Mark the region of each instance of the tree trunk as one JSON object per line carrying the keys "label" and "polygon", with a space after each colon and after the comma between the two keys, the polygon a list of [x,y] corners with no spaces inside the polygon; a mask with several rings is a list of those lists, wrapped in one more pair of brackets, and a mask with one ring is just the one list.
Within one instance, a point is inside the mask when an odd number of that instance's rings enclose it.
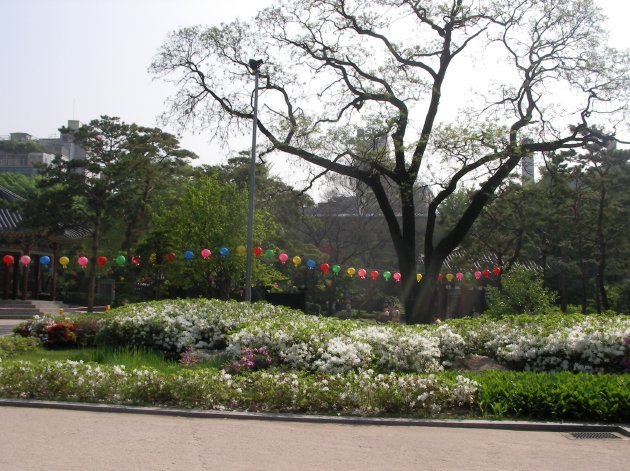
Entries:
{"label": "tree trunk", "polygon": [[405,306],[407,323],[419,324],[417,323],[427,324],[431,323],[437,315],[434,304],[435,296],[437,292],[438,285],[437,277],[440,271],[442,265],[442,261],[439,257],[433,256],[428,259],[425,258],[425,272],[421,281],[418,285],[414,274],[412,279],[415,286],[415,291],[412,297],[406,300]]}

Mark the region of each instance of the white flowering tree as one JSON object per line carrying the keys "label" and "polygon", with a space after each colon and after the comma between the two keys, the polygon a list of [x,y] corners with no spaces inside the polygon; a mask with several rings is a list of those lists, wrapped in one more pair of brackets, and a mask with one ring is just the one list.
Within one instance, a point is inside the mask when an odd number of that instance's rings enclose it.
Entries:
{"label": "white flowering tree", "polygon": [[[617,139],[615,129],[627,112],[630,71],[628,53],[607,47],[602,15],[593,0],[286,0],[260,12],[253,20],[212,27],[192,27],[173,32],[158,53],[151,67],[155,75],[175,80],[178,88],[171,101],[170,116],[186,126],[193,120],[223,140],[243,126],[247,130],[254,116],[251,59],[262,59],[261,107],[256,125],[268,150],[279,154],[289,162],[300,161],[358,180],[373,193],[388,227],[403,278],[403,296],[408,322],[430,322],[436,278],[446,257],[459,245],[495,190],[527,154],[582,147],[590,142],[605,146]],[[436,238],[436,218],[447,197],[468,182],[476,190],[460,216],[441,238]],[[416,238],[416,212],[413,186],[419,181],[431,182],[435,190],[428,206],[423,247]],[[388,143],[389,153],[356,152],[357,130],[378,128]],[[416,284],[417,259],[423,252],[425,281]],[[449,120],[441,108],[450,109],[453,118]]]}

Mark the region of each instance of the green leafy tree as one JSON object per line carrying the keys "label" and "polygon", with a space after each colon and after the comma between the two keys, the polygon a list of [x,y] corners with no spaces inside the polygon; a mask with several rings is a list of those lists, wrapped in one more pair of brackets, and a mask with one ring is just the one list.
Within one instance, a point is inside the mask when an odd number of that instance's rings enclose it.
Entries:
{"label": "green leafy tree", "polygon": [[503,275],[500,288],[491,286],[487,287],[489,307],[485,314],[491,316],[499,316],[513,314],[547,314],[553,311],[553,305],[556,295],[544,287],[540,273],[526,268],[521,265],[516,265],[512,271]]}
{"label": "green leafy tree", "polygon": [[36,192],[37,183],[38,177],[24,175],[13,173],[0,173],[0,186],[1,186],[25,198],[29,197]]}
{"label": "green leafy tree", "polygon": [[8,140],[0,140],[0,153],[17,154],[27,154],[33,152],[43,152],[42,146],[38,143],[34,141],[20,141],[13,139]]}
{"label": "green leafy tree", "polygon": [[[174,137],[155,129],[141,127],[135,124],[128,124],[115,117],[103,116],[76,130],[61,127],[60,133],[72,135],[76,143],[86,151],[86,159],[64,160],[60,157],[55,158],[52,164],[41,169],[42,177],[41,186],[45,188],[60,187],[67,192],[67,207],[72,208],[73,219],[87,223],[91,231],[87,302],[89,311],[93,308],[96,277],[96,262],[101,245],[103,232],[117,217],[126,203],[135,208],[129,212],[128,224],[135,225],[138,219],[138,213],[146,210],[143,205],[147,199],[137,198],[138,193],[143,194],[143,189],[132,193],[133,182],[137,182],[142,173],[139,168],[147,169],[147,163],[156,160],[178,161],[193,155],[179,149],[178,142]],[[125,200],[125,194],[129,194],[129,200]]]}
{"label": "green leafy tree", "polygon": [[[163,279],[165,284],[161,287],[163,292],[181,290],[212,296],[226,298],[243,286],[245,273],[245,254],[237,254],[237,246],[246,246],[247,209],[248,205],[247,192],[239,191],[235,184],[220,181],[218,176],[199,176],[193,180],[180,182],[177,199],[159,203],[152,217],[152,224],[148,237],[140,242],[138,248],[143,260],[144,273],[156,283]],[[254,235],[255,244],[259,244],[274,234],[276,226],[271,216],[263,209],[259,208],[255,214]],[[278,275],[271,267],[258,260],[254,263],[253,282],[264,285],[271,283],[272,277]],[[204,248],[212,250],[212,255],[204,261],[199,252]],[[189,260],[184,259],[184,251],[193,251],[193,258]],[[230,251],[226,256],[221,256],[220,251],[224,247]],[[167,254],[172,252],[175,256],[173,260],[168,260]]]}
{"label": "green leafy tree", "polygon": [[[276,229],[265,242],[269,245],[278,247],[289,252],[304,255],[321,254],[309,241],[303,237],[304,222],[310,218],[304,212],[315,205],[313,200],[303,192],[298,191],[270,174],[268,165],[260,161],[256,165],[255,198],[255,207],[273,215],[273,219],[277,224]],[[248,192],[248,185],[250,158],[243,152],[238,156],[229,158],[226,164],[218,166],[206,166],[203,170],[205,174],[215,175],[222,181],[233,183],[240,192]]]}

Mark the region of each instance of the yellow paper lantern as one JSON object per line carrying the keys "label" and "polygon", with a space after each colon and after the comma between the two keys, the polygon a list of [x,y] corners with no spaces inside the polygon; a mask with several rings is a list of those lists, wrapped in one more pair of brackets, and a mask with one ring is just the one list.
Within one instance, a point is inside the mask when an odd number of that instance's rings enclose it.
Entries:
{"label": "yellow paper lantern", "polygon": [[295,256],[292,258],[292,262],[296,268],[300,265],[301,261],[301,258],[299,256]]}
{"label": "yellow paper lantern", "polygon": [[450,273],[446,275],[446,278],[449,283],[453,281],[455,277],[454,276],[452,273]]}
{"label": "yellow paper lantern", "polygon": [[347,270],[347,274],[351,277],[353,277],[355,275],[356,271],[354,267],[349,267]]}
{"label": "yellow paper lantern", "polygon": [[418,283],[422,281],[423,275],[419,273],[416,275],[416,279]]}
{"label": "yellow paper lantern", "polygon": [[59,258],[59,262],[62,266],[65,269],[69,263],[69,258],[65,256],[63,256]]}
{"label": "yellow paper lantern", "polygon": [[242,245],[240,245],[236,247],[236,251],[238,255],[244,255],[246,252],[246,247]]}

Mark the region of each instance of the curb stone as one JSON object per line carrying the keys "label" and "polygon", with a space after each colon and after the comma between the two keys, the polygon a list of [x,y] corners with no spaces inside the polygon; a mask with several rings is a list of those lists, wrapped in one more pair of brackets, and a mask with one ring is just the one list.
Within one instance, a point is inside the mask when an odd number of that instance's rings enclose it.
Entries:
{"label": "curb stone", "polygon": [[139,414],[214,419],[258,420],[309,423],[320,423],[352,425],[411,426],[455,428],[466,428],[523,431],[572,432],[615,432],[630,438],[630,424],[610,424],[554,422],[506,421],[476,420],[384,418],[341,416],[331,416],[278,413],[271,413],[168,408],[68,402],[18,399],[0,399],[0,406],[40,408],[98,412]]}

